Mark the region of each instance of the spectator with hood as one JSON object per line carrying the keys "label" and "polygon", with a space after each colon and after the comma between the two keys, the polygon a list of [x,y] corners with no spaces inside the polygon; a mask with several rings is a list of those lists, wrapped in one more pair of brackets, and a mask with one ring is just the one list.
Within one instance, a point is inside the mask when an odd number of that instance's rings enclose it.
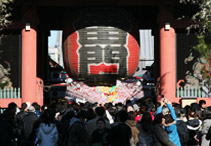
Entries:
{"label": "spectator with hood", "polygon": [[58,137],[58,133],[57,126],[55,122],[55,111],[51,109],[48,109],[46,110],[44,115],[45,115],[43,122],[41,123],[39,129],[38,127],[37,139],[36,143],[39,143],[39,146],[55,146],[57,145]]}
{"label": "spectator with hood", "polygon": [[195,146],[199,145],[199,137],[196,136],[199,134],[199,130],[201,126],[202,122],[202,121],[197,118],[197,114],[193,111],[190,110],[188,116],[187,127],[189,131],[189,136],[190,134],[188,145]]}

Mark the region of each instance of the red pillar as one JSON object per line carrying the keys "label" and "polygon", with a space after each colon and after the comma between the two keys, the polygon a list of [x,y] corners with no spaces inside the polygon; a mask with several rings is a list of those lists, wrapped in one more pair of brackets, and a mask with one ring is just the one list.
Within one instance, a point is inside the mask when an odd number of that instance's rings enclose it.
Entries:
{"label": "red pillar", "polygon": [[[161,95],[163,94],[169,101],[174,102],[178,102],[179,99],[176,98],[176,55],[175,36],[175,31],[173,27],[173,16],[162,6],[160,6],[160,69],[161,89]],[[171,26],[169,30],[166,30],[164,29],[165,25],[166,22],[170,23]]]}
{"label": "red pillar", "polygon": [[160,69],[161,87],[161,94],[165,94],[163,95],[172,102],[177,102],[176,99],[176,63],[175,58],[176,60],[175,42],[175,32],[173,28],[169,28],[171,29],[169,31],[165,31],[164,28],[161,28],[160,31]]}
{"label": "red pillar", "polygon": [[21,95],[22,99],[22,103],[24,102],[28,102],[31,104],[35,101],[36,93],[36,46],[37,36],[36,31],[32,28],[28,31],[27,32],[24,28],[22,31],[22,91]]}

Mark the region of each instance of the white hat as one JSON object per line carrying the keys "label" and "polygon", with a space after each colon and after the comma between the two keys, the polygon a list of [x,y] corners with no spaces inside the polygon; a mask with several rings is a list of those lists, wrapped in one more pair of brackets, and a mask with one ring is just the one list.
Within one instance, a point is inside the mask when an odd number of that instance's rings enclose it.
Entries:
{"label": "white hat", "polygon": [[28,112],[35,112],[35,108],[32,106],[31,105],[28,109]]}
{"label": "white hat", "polygon": [[162,110],[162,112],[164,115],[168,113],[169,111],[170,110],[166,107],[163,107]]}
{"label": "white hat", "polygon": [[136,112],[137,111],[139,110],[139,106],[137,104],[133,104],[133,108]]}

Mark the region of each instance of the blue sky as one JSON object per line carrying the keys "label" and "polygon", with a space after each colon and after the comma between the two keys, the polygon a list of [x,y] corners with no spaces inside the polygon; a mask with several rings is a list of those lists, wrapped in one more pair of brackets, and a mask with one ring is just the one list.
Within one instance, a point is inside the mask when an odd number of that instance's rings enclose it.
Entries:
{"label": "blue sky", "polygon": [[50,31],[50,36],[48,38],[48,46],[50,47],[54,47],[56,43],[57,33],[59,31],[56,30],[54,31]]}
{"label": "blue sky", "polygon": [[[54,30],[50,31],[50,36],[48,38],[48,47],[55,47],[56,43],[58,30]],[[62,66],[63,66],[63,58],[62,53],[60,54],[61,56],[60,55],[61,59],[59,64]],[[62,52],[62,38],[60,40],[60,52]],[[61,38],[62,36],[63,35],[60,36]]]}

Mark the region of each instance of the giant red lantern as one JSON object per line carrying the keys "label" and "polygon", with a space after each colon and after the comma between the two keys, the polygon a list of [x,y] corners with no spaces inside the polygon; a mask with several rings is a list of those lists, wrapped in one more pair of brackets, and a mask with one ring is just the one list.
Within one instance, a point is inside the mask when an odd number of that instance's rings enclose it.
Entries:
{"label": "giant red lantern", "polygon": [[89,81],[104,83],[114,81],[118,78],[124,78],[133,75],[137,68],[139,60],[139,45],[137,41],[138,31],[136,25],[132,19],[132,15],[129,14],[128,11],[115,8],[95,8],[90,9],[84,9],[79,11],[73,15],[66,15],[65,23],[63,33],[63,43],[64,61],[65,67],[70,77],[80,78],[84,78]]}

